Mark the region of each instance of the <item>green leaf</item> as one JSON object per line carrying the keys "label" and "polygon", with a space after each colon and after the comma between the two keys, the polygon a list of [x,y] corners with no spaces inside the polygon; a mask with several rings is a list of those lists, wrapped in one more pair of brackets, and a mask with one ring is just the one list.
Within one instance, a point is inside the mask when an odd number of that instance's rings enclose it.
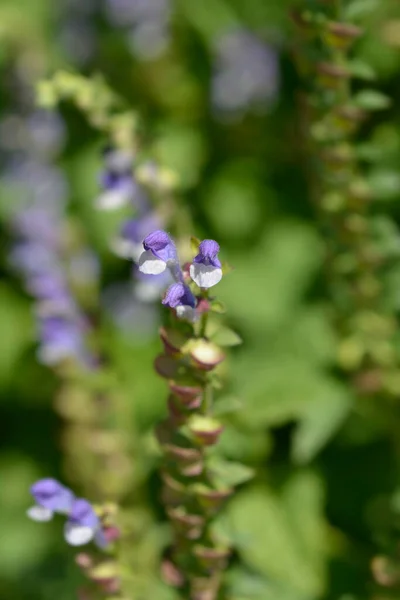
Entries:
{"label": "green leaf", "polygon": [[277,583],[243,568],[237,567],[229,570],[226,577],[227,584],[229,592],[229,599],[236,600],[299,600],[299,595],[284,582]]}
{"label": "green leaf", "polygon": [[224,314],[226,311],[226,307],[224,303],[220,301],[216,300],[215,300],[211,302],[211,311],[216,313],[219,314]]}
{"label": "green leaf", "polygon": [[8,287],[3,284],[0,288],[0,303],[2,307],[0,318],[0,383],[14,376],[13,369],[18,360],[27,346],[31,344],[34,338],[33,333],[33,325],[30,313],[28,309],[29,305],[24,301]]}
{"label": "green leaf", "polygon": [[389,201],[397,199],[400,194],[400,175],[398,171],[393,169],[388,168],[381,166],[383,167],[378,167],[372,170],[369,175],[368,182],[373,192],[374,198],[381,201]]}
{"label": "green leaf", "polygon": [[225,531],[225,536],[231,534],[241,558],[245,565],[255,572],[268,578],[272,585],[278,585],[288,589],[294,598],[314,599],[323,595],[325,588],[325,524],[323,518],[323,495],[320,481],[312,472],[302,472],[291,477],[280,494],[275,493],[270,487],[260,485],[238,492],[227,507],[225,525],[230,531]]}
{"label": "green leaf", "polygon": [[191,252],[195,255],[197,255],[199,250],[200,241],[201,240],[194,236],[191,236],[190,241],[190,246]]}
{"label": "green leaf", "polygon": [[228,396],[218,399],[213,408],[213,415],[218,416],[228,414],[235,412],[239,410],[243,407],[243,402],[238,398],[234,396]]}
{"label": "green leaf", "polygon": [[313,459],[316,454],[324,447],[335,434],[351,411],[352,405],[352,398],[347,389],[332,381],[330,385],[325,385],[321,390],[321,394],[313,399],[308,405],[294,434],[292,451],[293,459],[299,463],[305,463]]}
{"label": "green leaf", "polygon": [[353,98],[353,102],[360,108],[371,111],[385,109],[389,107],[391,103],[391,99],[380,91],[372,89],[364,89],[356,94]]}
{"label": "green leaf", "polygon": [[375,11],[379,6],[382,0],[355,0],[344,7],[343,12],[343,16],[344,20],[358,20],[367,17]]}
{"label": "green leaf", "polygon": [[37,98],[37,102],[38,106],[47,109],[55,107],[57,103],[57,95],[54,87],[51,82],[45,81],[40,81],[37,85],[36,90]]}
{"label": "green leaf", "polygon": [[221,485],[224,487],[233,487],[243,483],[253,478],[254,474],[254,470],[240,463],[230,461],[226,461],[220,458],[216,458],[210,461],[209,470],[212,475],[217,481]]}
{"label": "green leaf", "polygon": [[320,265],[322,258],[322,243],[313,228],[288,220],[275,222],[273,227],[259,239],[257,246],[245,253],[241,251],[231,255],[238,276],[223,278],[218,287],[218,296],[229,305],[229,312],[248,329],[261,336],[269,327],[280,328],[284,319],[291,315]]}
{"label": "green leaf", "polygon": [[221,456],[228,460],[237,461],[241,461],[252,464],[265,460],[272,450],[273,444],[273,439],[271,434],[264,430],[247,429],[242,427],[241,418],[242,413],[238,413],[235,417],[236,425],[231,417],[229,424],[223,431],[218,444],[218,450]]}
{"label": "green leaf", "polygon": [[359,59],[354,59],[348,63],[347,66],[353,76],[359,79],[369,81],[374,81],[376,78],[376,73],[374,69],[367,63]]}
{"label": "green leaf", "polygon": [[231,329],[226,327],[222,327],[216,331],[211,337],[212,341],[216,344],[223,347],[228,347],[240,345],[243,341],[241,337],[235,332]]}
{"label": "green leaf", "polygon": [[233,271],[233,267],[226,261],[221,261],[223,275],[225,276],[226,275]]}

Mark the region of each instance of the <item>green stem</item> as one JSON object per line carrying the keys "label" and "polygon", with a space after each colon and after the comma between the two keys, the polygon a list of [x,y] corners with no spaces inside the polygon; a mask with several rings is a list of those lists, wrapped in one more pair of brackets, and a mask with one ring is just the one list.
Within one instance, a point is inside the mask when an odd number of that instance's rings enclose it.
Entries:
{"label": "green stem", "polygon": [[206,338],[206,331],[208,320],[208,312],[206,312],[202,314],[200,323],[199,336],[201,338]]}
{"label": "green stem", "polygon": [[204,388],[204,394],[203,398],[202,411],[205,415],[209,415],[211,412],[213,401],[213,390],[211,382],[207,382]]}
{"label": "green stem", "polygon": [[[202,338],[206,338],[206,332],[208,321],[209,312],[207,311],[203,313],[202,314],[200,324],[199,332],[199,336],[198,337]],[[208,296],[209,294],[208,289],[202,291],[202,297],[204,300],[208,300]]]}

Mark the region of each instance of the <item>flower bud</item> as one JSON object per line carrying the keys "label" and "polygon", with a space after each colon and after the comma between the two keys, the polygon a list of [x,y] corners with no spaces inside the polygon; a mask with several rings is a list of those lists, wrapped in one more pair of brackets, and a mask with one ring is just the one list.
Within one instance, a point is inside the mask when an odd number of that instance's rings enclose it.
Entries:
{"label": "flower bud", "polygon": [[188,491],[186,487],[181,483],[175,479],[170,475],[164,471],[161,475],[163,482],[163,487],[162,498],[164,502],[168,505],[177,506],[186,501],[188,495]]}
{"label": "flower bud", "polygon": [[189,539],[197,539],[201,537],[205,522],[204,518],[200,515],[187,513],[184,507],[180,506],[179,507],[166,509],[168,514],[178,533]]}
{"label": "flower bud", "polygon": [[178,570],[176,566],[172,561],[166,558],[162,562],[161,567],[161,571],[162,577],[167,584],[176,587],[181,587],[184,583],[184,577],[182,573]]}
{"label": "flower bud", "polygon": [[217,441],[224,428],[219,422],[211,418],[199,415],[193,415],[188,422],[188,427],[195,441],[200,445],[205,446],[214,445]]}
{"label": "flower bud", "polygon": [[323,62],[317,64],[317,70],[320,80],[321,85],[325,87],[330,88],[336,89],[341,85],[342,81],[350,78],[351,76],[350,72],[346,68],[341,65],[330,63]]}
{"label": "flower bud", "polygon": [[210,512],[215,512],[219,509],[226,499],[232,495],[233,491],[231,488],[219,489],[213,489],[205,485],[201,484],[195,484],[191,489],[198,501],[201,506]]}
{"label": "flower bud", "polygon": [[203,567],[209,571],[221,570],[225,569],[227,564],[230,553],[230,550],[227,548],[214,548],[208,547],[201,545],[196,545],[194,548],[194,553],[202,567]]}
{"label": "flower bud", "polygon": [[203,340],[197,340],[191,347],[190,354],[197,367],[202,370],[213,370],[218,364],[224,360],[225,356],[221,349],[214,343]]}
{"label": "flower bud", "polygon": [[175,378],[178,374],[179,366],[180,366],[178,361],[170,356],[164,355],[159,355],[154,362],[154,366],[157,373],[162,377],[167,379],[171,379]]}
{"label": "flower bud", "polygon": [[331,48],[340,49],[348,49],[357,38],[361,36],[363,32],[362,29],[352,24],[336,22],[331,22],[327,24],[324,36],[326,42]]}
{"label": "flower bud", "polygon": [[182,351],[184,346],[187,342],[188,338],[181,333],[175,330],[170,328],[166,328],[162,327],[159,332],[161,340],[164,346],[166,353],[172,355],[179,355]]}
{"label": "flower bud", "polygon": [[201,387],[188,385],[183,385],[173,380],[169,381],[169,387],[172,393],[176,396],[180,403],[188,408],[195,408],[200,406],[203,392],[203,390]]}

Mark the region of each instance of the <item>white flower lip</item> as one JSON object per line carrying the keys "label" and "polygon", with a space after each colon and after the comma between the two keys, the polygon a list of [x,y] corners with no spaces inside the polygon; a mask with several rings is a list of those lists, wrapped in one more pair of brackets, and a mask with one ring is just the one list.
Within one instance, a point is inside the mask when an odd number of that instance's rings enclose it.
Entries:
{"label": "white flower lip", "polygon": [[198,320],[198,316],[195,310],[195,309],[190,306],[186,305],[178,305],[175,310],[178,318],[187,320],[191,322],[194,322]]}
{"label": "white flower lip", "polygon": [[53,516],[53,512],[51,509],[43,507],[38,505],[34,505],[27,510],[27,516],[31,519],[38,522],[46,522],[51,520]]}
{"label": "white flower lip", "polygon": [[219,283],[222,278],[222,269],[211,265],[205,265],[201,263],[192,263],[190,266],[190,276],[195,283],[201,288],[209,288]]}
{"label": "white flower lip", "polygon": [[166,270],[167,266],[166,262],[154,256],[150,250],[142,252],[139,258],[138,266],[140,271],[145,274],[156,275],[163,273]]}
{"label": "white flower lip", "polygon": [[71,349],[64,347],[60,344],[46,344],[41,346],[37,351],[38,360],[42,363],[48,365],[54,365],[74,355]]}
{"label": "white flower lip", "polygon": [[110,243],[111,250],[118,256],[122,258],[128,259],[132,259],[135,263],[138,261],[143,251],[142,243],[135,243],[122,237],[117,237]]}
{"label": "white flower lip", "polygon": [[136,299],[142,302],[147,303],[155,302],[161,298],[161,291],[160,286],[156,283],[151,282],[147,281],[138,281],[135,287],[135,295]]}
{"label": "white flower lip", "polygon": [[117,189],[115,190],[108,190],[99,195],[95,202],[96,208],[100,210],[110,211],[118,209],[124,206],[128,203],[129,199],[129,195],[126,191]]}
{"label": "white flower lip", "polygon": [[74,546],[78,546],[86,544],[92,540],[96,532],[95,530],[87,526],[78,525],[68,522],[64,526],[64,537],[68,544]]}

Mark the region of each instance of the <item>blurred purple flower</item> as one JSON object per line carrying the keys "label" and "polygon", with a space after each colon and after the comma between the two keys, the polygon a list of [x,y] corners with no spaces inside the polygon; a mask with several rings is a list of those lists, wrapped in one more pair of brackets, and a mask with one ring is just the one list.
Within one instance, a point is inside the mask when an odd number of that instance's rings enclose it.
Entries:
{"label": "blurred purple flower", "polygon": [[134,287],[134,294],[136,299],[142,302],[150,302],[159,301],[165,290],[172,281],[172,277],[170,271],[166,270],[162,273],[158,275],[150,275],[142,273],[135,264],[134,271],[135,284]]}
{"label": "blurred purple flower", "polygon": [[142,240],[160,225],[160,220],[156,214],[151,212],[135,219],[130,219],[123,222],[121,227],[119,236],[114,241],[113,248],[117,255],[126,258],[131,258],[136,261],[138,260],[143,250]]}
{"label": "blurred purple flower", "polygon": [[69,512],[69,516],[64,528],[64,536],[67,543],[73,546],[80,546],[85,544],[94,539],[97,545],[103,549],[108,544],[101,527],[100,521],[91,504],[86,499],[75,499]]}
{"label": "blurred purple flower", "polygon": [[6,165],[3,178],[4,183],[17,195],[17,200],[24,206],[35,204],[49,210],[55,210],[55,206],[60,213],[66,202],[68,195],[68,186],[65,178],[61,170],[51,165],[40,163],[26,156],[18,159],[15,158]]}
{"label": "blurred purple flower", "polygon": [[39,521],[50,521],[55,513],[61,513],[67,515],[68,518],[65,524],[64,531],[64,536],[67,543],[73,546],[78,546],[83,545],[92,540],[101,548],[106,547],[108,543],[105,535],[102,529],[101,523],[91,503],[84,499],[77,499],[71,490],[61,484],[57,480],[50,478],[46,478],[38,481],[32,485],[30,491],[35,501],[35,505],[28,509],[27,514],[32,520]]}
{"label": "blurred purple flower", "polygon": [[56,270],[47,269],[27,277],[26,282],[26,287],[29,293],[39,300],[47,300],[55,302],[66,299],[69,295],[69,292],[65,280],[60,272]]}
{"label": "blurred purple flower", "polygon": [[100,181],[103,191],[96,200],[96,208],[103,210],[114,210],[127,205],[130,203],[142,212],[148,209],[148,202],[144,191],[135,179],[133,175],[133,162],[134,158],[132,154],[126,151],[115,149],[107,149],[104,153],[104,169],[100,176]]}
{"label": "blurred purple flower", "polygon": [[74,496],[71,491],[56,480],[51,478],[46,478],[38,481],[32,485],[30,491],[36,503],[36,504],[27,511],[28,516],[33,520],[42,521],[47,521],[51,519],[54,513],[63,513],[68,514],[74,501]]}
{"label": "blurred purple flower", "polygon": [[168,20],[170,14],[171,6],[170,0],[106,0],[106,13],[110,20],[114,24],[121,27],[133,25],[145,21],[153,21]]}
{"label": "blurred purple flower", "polygon": [[39,332],[41,343],[38,353],[40,359],[44,364],[53,365],[58,363],[66,359],[75,359],[88,366],[92,363],[85,346],[84,333],[83,335],[84,325],[77,318],[73,319],[68,316],[57,315],[57,316],[50,314],[39,318]]}
{"label": "blurred purple flower", "polygon": [[[132,283],[115,283],[104,290],[102,297],[103,307],[123,335],[128,339],[135,342],[135,344],[145,342],[156,334],[159,323],[159,312],[154,304],[155,300],[160,301],[166,285],[157,288],[157,284],[153,287],[148,283],[138,282]],[[140,292],[142,285],[143,298]],[[152,279],[160,279],[157,276]]]}
{"label": "blurred purple flower", "polygon": [[33,205],[26,208],[15,215],[12,224],[12,228],[15,234],[26,240],[26,244],[41,246],[43,248],[45,244],[49,250],[60,245],[60,237],[59,216],[44,206],[42,207]]}
{"label": "blurred purple flower", "polygon": [[64,122],[56,111],[37,110],[30,115],[26,121],[26,126],[28,131],[30,148],[35,155],[39,154],[44,157],[49,158],[57,156],[64,146],[66,134]]}
{"label": "blurred purple flower", "polygon": [[130,28],[128,41],[133,53],[146,60],[156,59],[166,48],[169,42],[169,23],[172,8],[171,4],[171,0],[106,0],[106,13],[111,23],[118,27]]}
{"label": "blurred purple flower", "polygon": [[212,87],[212,104],[218,113],[238,116],[250,110],[266,111],[276,99],[279,88],[279,71],[277,51],[273,46],[263,41],[251,32],[243,29],[238,29],[222,36],[218,39],[215,50],[216,54]]}
{"label": "blurred purple flower", "polygon": [[128,36],[128,43],[133,55],[138,55],[144,60],[151,60],[155,59],[163,53],[169,45],[170,39],[170,34],[168,24],[162,21],[145,21],[132,28]]}
{"label": "blurred purple flower", "polygon": [[52,270],[57,267],[57,262],[54,254],[49,247],[42,245],[37,242],[31,242],[17,242],[9,253],[9,261],[10,265],[26,278],[41,274],[43,271]]}

